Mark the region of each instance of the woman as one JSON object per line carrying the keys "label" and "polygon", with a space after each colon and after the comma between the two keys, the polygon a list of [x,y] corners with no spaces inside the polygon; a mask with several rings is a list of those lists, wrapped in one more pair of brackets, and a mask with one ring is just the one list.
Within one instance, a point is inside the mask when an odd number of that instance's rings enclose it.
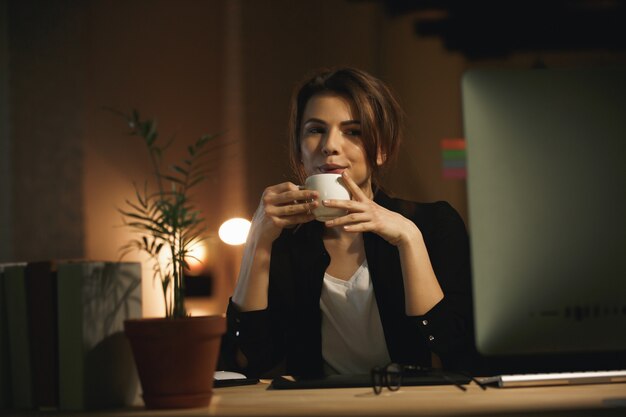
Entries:
{"label": "woman", "polygon": [[293,98],[290,119],[290,147],[292,161],[301,185],[307,176],[320,173],[340,173],[353,199],[346,201],[324,201],[320,204],[347,210],[347,215],[323,223],[314,220],[317,193],[287,182],[266,188],[253,220],[245,249],[238,281],[228,309],[228,330],[224,340],[225,349],[233,353],[237,367],[249,375],[263,375],[280,364],[279,373],[304,376],[368,373],[372,367],[394,362],[424,366],[464,367],[463,360],[472,349],[472,321],[468,240],[463,221],[450,205],[444,202],[419,204],[391,198],[378,188],[379,173],[395,157],[402,134],[401,110],[390,90],[382,81],[358,69],[341,68],[317,73],[298,89]]}

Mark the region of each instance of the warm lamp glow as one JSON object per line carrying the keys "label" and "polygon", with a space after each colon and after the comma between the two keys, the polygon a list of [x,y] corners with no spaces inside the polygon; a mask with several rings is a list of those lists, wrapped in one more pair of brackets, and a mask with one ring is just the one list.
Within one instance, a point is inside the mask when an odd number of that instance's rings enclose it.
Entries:
{"label": "warm lamp glow", "polygon": [[189,268],[189,272],[192,274],[197,274],[201,272],[204,266],[204,262],[206,257],[207,250],[205,245],[201,243],[196,243],[189,251],[186,258]]}
{"label": "warm lamp glow", "polygon": [[224,222],[220,227],[218,233],[221,240],[225,243],[231,245],[240,245],[245,243],[251,224],[248,220],[241,218],[233,218]]}

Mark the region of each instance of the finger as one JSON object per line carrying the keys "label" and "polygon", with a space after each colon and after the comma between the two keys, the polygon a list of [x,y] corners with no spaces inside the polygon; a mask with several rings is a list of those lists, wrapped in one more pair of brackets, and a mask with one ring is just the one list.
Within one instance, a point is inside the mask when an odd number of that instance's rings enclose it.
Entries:
{"label": "finger", "polygon": [[300,190],[296,188],[295,190],[280,192],[282,193],[269,193],[264,196],[264,203],[267,205],[273,205],[278,206],[291,205],[295,202],[302,202],[307,201],[314,200],[318,197],[318,193],[316,191],[308,190]]}
{"label": "finger", "polygon": [[309,203],[293,204],[281,207],[280,209],[282,213],[281,216],[285,215],[290,216],[302,214],[310,214],[314,208],[318,206],[317,200]]}
{"label": "finger", "polygon": [[342,227],[344,231],[349,232],[360,232],[358,233],[366,232],[370,232],[374,230],[373,226],[368,222],[364,223],[359,223],[343,225]]}
{"label": "finger", "polygon": [[301,213],[293,215],[282,216],[278,217],[274,217],[274,223],[283,227],[292,227],[300,224],[309,222],[315,219],[315,215],[313,214],[311,210],[307,210],[305,213]]}
{"label": "finger", "polygon": [[326,226],[331,227],[343,226],[357,224],[362,224],[370,221],[370,217],[365,213],[349,213],[349,214],[335,218],[335,219],[324,222]]}
{"label": "finger", "polygon": [[346,171],[342,171],[342,179],[344,183],[347,187],[354,200],[361,201],[368,198],[360,188],[349,175]]}
{"label": "finger", "polygon": [[290,204],[304,202],[308,202],[312,200],[316,200],[318,197],[318,192],[310,190],[296,190],[287,192],[277,195],[272,199],[277,205],[286,204]]}
{"label": "finger", "polygon": [[294,201],[300,202],[301,203],[306,202],[310,202],[319,198],[319,192],[315,190],[311,190],[302,189],[298,190],[300,191],[294,192]]}
{"label": "finger", "polygon": [[317,207],[319,204],[316,200],[311,202],[294,204],[292,201],[291,204],[283,205],[266,205],[265,210],[267,216],[274,217],[282,217],[299,215],[304,214],[311,213],[313,209]]}
{"label": "finger", "polygon": [[262,195],[262,202],[265,206],[281,204],[281,200],[280,195],[291,190],[297,189],[296,185],[290,182],[284,182],[284,183],[273,185],[266,188],[265,189]]}
{"label": "finger", "polygon": [[285,182],[279,184],[273,185],[266,188],[265,191],[266,193],[277,194],[283,193],[292,190],[297,190],[298,186],[291,182]]}
{"label": "finger", "polygon": [[344,209],[351,212],[362,212],[366,211],[366,206],[362,203],[357,201],[351,200],[323,200],[322,205],[326,207],[339,208]]}

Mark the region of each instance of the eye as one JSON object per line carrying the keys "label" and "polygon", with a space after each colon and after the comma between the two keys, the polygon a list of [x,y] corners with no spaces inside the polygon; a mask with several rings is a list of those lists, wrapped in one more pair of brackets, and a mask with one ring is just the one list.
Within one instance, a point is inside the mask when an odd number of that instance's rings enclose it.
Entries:
{"label": "eye", "polygon": [[325,133],[325,129],[323,127],[315,126],[306,127],[304,133],[308,135],[312,135],[321,134]]}
{"label": "eye", "polygon": [[344,130],[344,134],[350,136],[360,137],[362,133],[360,129],[356,129],[352,128],[354,129],[348,129]]}

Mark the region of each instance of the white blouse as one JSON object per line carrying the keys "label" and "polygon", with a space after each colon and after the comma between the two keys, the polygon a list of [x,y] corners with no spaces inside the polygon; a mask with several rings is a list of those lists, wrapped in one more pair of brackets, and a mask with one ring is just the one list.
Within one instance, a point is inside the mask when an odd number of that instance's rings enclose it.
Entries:
{"label": "white blouse", "polygon": [[327,374],[337,373],[342,374],[368,374],[373,366],[383,366],[390,362],[389,355],[366,260],[357,270],[349,280],[338,279],[326,273],[324,279],[320,300],[320,306],[322,313],[322,354],[325,361],[325,369]]}

